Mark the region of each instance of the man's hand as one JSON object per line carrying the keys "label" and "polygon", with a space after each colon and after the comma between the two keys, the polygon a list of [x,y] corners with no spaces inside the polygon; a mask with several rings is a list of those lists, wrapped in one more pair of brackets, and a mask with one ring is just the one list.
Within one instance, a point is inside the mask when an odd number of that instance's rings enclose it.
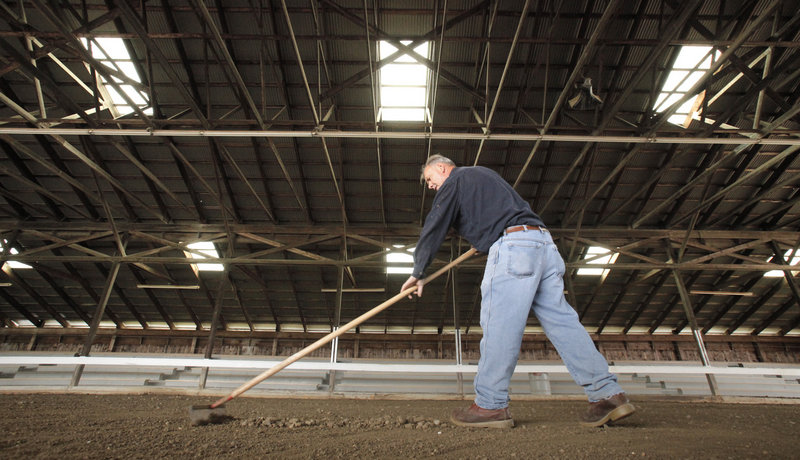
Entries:
{"label": "man's hand", "polygon": [[[423,280],[420,280],[413,276],[410,276],[406,282],[405,282],[401,288],[401,292],[402,292],[415,285],[417,289],[415,292],[418,297],[422,297],[423,288],[423,284],[424,286]],[[409,294],[408,298],[411,299],[413,295]]]}

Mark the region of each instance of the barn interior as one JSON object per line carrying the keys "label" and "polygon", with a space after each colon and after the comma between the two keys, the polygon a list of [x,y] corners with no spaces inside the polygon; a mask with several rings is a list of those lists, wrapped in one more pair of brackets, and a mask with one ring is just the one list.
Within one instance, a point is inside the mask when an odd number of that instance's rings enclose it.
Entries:
{"label": "barn interior", "polygon": [[[414,247],[435,193],[420,184],[420,167],[431,154],[443,154],[462,166],[484,166],[499,172],[545,221],[566,262],[565,295],[601,352],[613,363],[700,365],[712,395],[720,390],[708,367],[778,366],[785,371],[800,362],[800,117],[800,12],[792,0],[637,1],[377,0],[25,0],[0,3],[0,348],[9,366],[90,363],[65,359],[128,356],[186,359],[275,359],[292,355],[397,294],[411,269]],[[478,254],[429,283],[422,298],[402,299],[313,352],[311,358],[331,364],[418,362],[462,366],[479,357],[481,281],[486,256]],[[520,358],[535,376],[559,357],[531,314]],[[441,268],[468,250],[471,244],[452,232],[437,253],[432,268]],[[800,397],[800,382],[793,388],[781,393]],[[77,371],[68,379],[70,387],[81,384]]]}

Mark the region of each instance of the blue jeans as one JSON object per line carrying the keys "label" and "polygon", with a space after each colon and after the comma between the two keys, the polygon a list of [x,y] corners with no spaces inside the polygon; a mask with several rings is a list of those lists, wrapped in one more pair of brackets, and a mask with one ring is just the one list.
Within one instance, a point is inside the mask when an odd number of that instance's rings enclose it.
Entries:
{"label": "blue jeans", "polygon": [[546,335],[556,348],[575,382],[583,388],[590,401],[598,401],[623,392],[615,375],[611,374],[606,360],[597,350],[574,310],[565,299],[563,279],[565,265],[549,232],[541,230],[529,230],[511,233],[498,239],[490,248],[481,287],[482,297],[480,324],[484,332],[480,344],[480,359],[474,385],[476,394],[475,403],[484,409],[500,409],[509,405],[508,387],[518,359],[525,326],[531,309],[538,319]]}

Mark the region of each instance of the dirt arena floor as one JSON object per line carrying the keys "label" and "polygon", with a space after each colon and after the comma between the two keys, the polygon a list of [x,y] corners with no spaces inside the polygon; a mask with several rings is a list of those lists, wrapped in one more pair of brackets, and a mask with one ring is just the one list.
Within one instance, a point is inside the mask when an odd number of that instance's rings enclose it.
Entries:
{"label": "dirt arena floor", "polygon": [[735,404],[692,400],[634,399],[639,412],[613,426],[591,429],[582,427],[575,421],[586,405],[578,400],[513,401],[511,410],[518,426],[508,431],[456,427],[448,421],[450,410],[469,403],[464,401],[239,398],[226,404],[230,420],[216,425],[192,426],[188,414],[190,405],[212,403],[215,398],[165,395],[0,394],[0,459],[79,459],[278,458],[282,459],[427,458],[513,459],[536,458],[581,459],[641,458],[660,459],[797,459],[800,434],[800,405],[766,401]]}

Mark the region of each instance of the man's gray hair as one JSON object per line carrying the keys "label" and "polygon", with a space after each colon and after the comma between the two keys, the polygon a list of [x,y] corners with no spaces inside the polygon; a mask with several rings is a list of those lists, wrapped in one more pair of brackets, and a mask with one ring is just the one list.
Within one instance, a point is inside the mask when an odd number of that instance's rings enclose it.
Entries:
{"label": "man's gray hair", "polygon": [[424,171],[428,166],[441,163],[449,166],[456,167],[455,163],[450,159],[440,154],[434,154],[429,157],[425,163],[421,168],[420,182],[424,185],[425,183]]}

